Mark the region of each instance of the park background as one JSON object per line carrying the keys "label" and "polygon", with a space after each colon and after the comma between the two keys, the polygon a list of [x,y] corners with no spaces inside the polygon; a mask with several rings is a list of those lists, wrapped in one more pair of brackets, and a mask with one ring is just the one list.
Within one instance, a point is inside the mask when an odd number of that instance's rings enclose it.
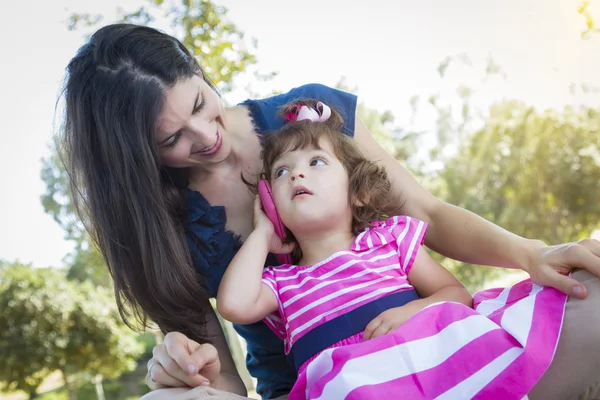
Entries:
{"label": "park background", "polygon": [[[143,381],[153,345],[162,338],[158,332],[134,332],[123,325],[116,312],[110,278],[102,259],[74,215],[66,190],[66,177],[51,143],[60,126],[60,94],[65,66],[88,35],[104,24],[123,20],[155,26],[183,40],[216,83],[227,105],[282,92],[312,81],[349,91],[359,95],[358,113],[381,145],[401,162],[436,196],[472,211],[520,235],[557,243],[598,235],[600,224],[600,51],[600,2],[573,0],[507,0],[500,2],[468,0],[407,0],[396,2],[382,0],[354,3],[339,0],[294,2],[225,0],[105,0],[101,2],[67,0],[51,1],[5,2],[0,11],[0,131],[0,386],[0,399],[137,399],[147,390]],[[522,280],[524,273],[461,263],[439,257],[472,291]],[[244,344],[227,323],[223,324],[230,346],[250,392],[255,384],[244,370]]]}

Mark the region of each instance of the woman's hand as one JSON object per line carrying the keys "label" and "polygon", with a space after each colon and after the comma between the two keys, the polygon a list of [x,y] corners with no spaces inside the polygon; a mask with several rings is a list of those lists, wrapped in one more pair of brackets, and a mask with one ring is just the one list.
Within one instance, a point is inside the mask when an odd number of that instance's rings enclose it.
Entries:
{"label": "woman's hand", "polygon": [[529,273],[534,283],[540,285],[553,287],[561,291],[566,294],[582,299],[587,297],[587,290],[585,286],[574,279],[568,277],[568,274],[577,268],[585,269],[595,275],[600,277],[600,241],[592,239],[586,239],[576,242],[552,246],[539,245],[533,248],[531,253],[532,255],[530,264],[523,269]]}
{"label": "woman's hand", "polygon": [[276,254],[289,254],[294,248],[296,243],[283,243],[276,233],[273,224],[262,209],[261,198],[257,195],[254,204],[254,230],[258,233],[262,233],[268,242],[269,252]]}
{"label": "woman's hand", "polygon": [[165,337],[163,343],[154,347],[153,356],[148,362],[148,372],[146,378],[147,385],[153,390],[168,387],[183,387],[214,386],[219,381],[221,366],[216,348],[209,344],[200,344],[177,332],[169,332]]}

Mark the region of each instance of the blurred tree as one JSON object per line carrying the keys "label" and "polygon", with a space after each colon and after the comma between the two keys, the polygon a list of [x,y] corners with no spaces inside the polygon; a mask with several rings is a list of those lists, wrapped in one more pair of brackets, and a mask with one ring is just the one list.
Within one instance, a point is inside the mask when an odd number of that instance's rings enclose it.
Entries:
{"label": "blurred tree", "polygon": [[[475,71],[467,55],[446,57],[439,65],[438,71],[442,79],[448,79],[454,68],[468,69],[473,79],[470,86],[458,83],[453,93],[435,93],[428,98],[427,104],[434,112],[435,123],[426,141],[419,144],[425,148],[421,171],[424,177],[418,177],[436,196],[451,203],[465,208],[519,235],[541,239],[549,243],[558,243],[587,237],[600,219],[600,210],[593,200],[599,193],[600,165],[598,128],[599,124],[598,112],[589,108],[539,111],[518,101],[504,101],[483,110],[473,106],[478,95],[486,92],[486,85],[493,84],[493,78],[506,79],[506,73],[493,59],[489,58],[483,71]],[[492,279],[507,272],[503,269],[475,266],[434,255],[472,290],[478,290]]]}
{"label": "blurred tree", "polygon": [[[600,223],[600,163],[600,113],[595,110],[566,108],[562,111],[537,112],[534,108],[517,101],[507,101],[493,106],[481,129],[469,136],[460,144],[456,155],[448,160],[439,175],[444,183],[444,198],[449,202],[470,210],[521,236],[540,239],[552,244],[576,240],[588,236]],[[489,269],[476,269],[466,264],[458,264],[455,269],[458,275],[477,288],[493,271]]]}
{"label": "blurred tree", "polygon": [[600,33],[600,28],[596,25],[594,16],[592,10],[591,4],[591,0],[582,0],[578,9],[578,13],[582,15],[585,19],[585,30],[581,34],[583,39],[588,39],[595,33]]}
{"label": "blurred tree", "polygon": [[35,397],[37,388],[46,376],[57,369],[61,371],[72,400],[76,397],[77,378],[83,376],[93,379],[99,385],[103,376],[112,378],[135,368],[137,359],[144,347],[136,341],[136,335],[123,324],[118,313],[110,290],[95,287],[89,282],[75,284],[67,280],[63,271],[56,269],[37,269],[14,262],[0,270],[0,324],[3,328],[0,332],[0,380],[10,390],[20,389],[28,393],[31,399]]}
{"label": "blurred tree", "polygon": [[[417,148],[417,142],[423,132],[419,132],[404,128],[396,124],[394,116],[391,110],[386,110],[382,112],[367,106],[363,101],[359,101],[356,112],[358,117],[362,121],[381,147],[406,166],[412,169],[413,173],[419,173],[419,168],[414,162],[414,158]],[[335,86],[338,89],[353,93],[357,92],[358,88],[349,86],[345,77],[342,77]],[[415,96],[411,101],[413,115],[416,114],[416,105],[417,99]]]}
{"label": "blurred tree", "polygon": [[[252,73],[257,80],[268,80],[276,76],[276,72],[261,73],[256,67],[257,60],[254,54],[258,43],[256,39],[252,38],[249,43],[245,39],[244,33],[234,24],[229,21],[227,15],[228,9],[209,0],[146,0],[144,5],[129,13],[120,7],[118,11],[119,22],[125,22],[148,25],[155,25],[166,19],[172,31],[170,33],[179,39],[199,61],[206,73],[216,84],[221,91],[226,93],[232,90],[234,86],[234,78],[241,73]],[[72,30],[82,27],[94,27],[104,19],[101,15],[81,14],[73,13],[69,19],[68,28]]]}

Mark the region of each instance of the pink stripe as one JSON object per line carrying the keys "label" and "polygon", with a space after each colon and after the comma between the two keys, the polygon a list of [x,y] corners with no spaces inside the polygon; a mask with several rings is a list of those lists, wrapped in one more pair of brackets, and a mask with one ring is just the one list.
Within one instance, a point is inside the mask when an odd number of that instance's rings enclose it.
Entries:
{"label": "pink stripe", "polygon": [[[509,293],[507,299],[506,305],[500,308],[489,315],[488,318],[500,326],[503,315],[506,310],[514,305],[517,300],[524,298],[530,295],[533,287],[530,279],[520,282],[511,288]],[[509,299],[513,299],[513,302],[510,302]]]}
{"label": "pink stripe", "polygon": [[547,287],[537,294],[534,309],[532,324],[526,347],[523,354],[519,357],[492,382],[477,395],[476,399],[488,399],[505,398],[506,391],[502,388],[510,384],[510,394],[515,398],[521,399],[534,387],[550,365],[559,339],[567,296],[555,289]]}
{"label": "pink stripe", "polygon": [[[386,398],[381,396],[385,393],[401,392],[404,399],[432,399],[442,394],[464,380],[512,347],[519,345],[512,337],[502,330],[498,329],[487,333],[467,344],[441,364],[434,368],[380,384],[367,387],[361,387],[352,391],[346,399]],[[372,394],[378,394],[373,397],[367,397]],[[495,343],[491,347],[490,343]]]}
{"label": "pink stripe", "polygon": [[[407,234],[405,239],[399,245],[399,249],[402,261],[403,269],[407,275],[411,269],[419,249],[424,241],[427,228],[427,224],[418,220],[410,219],[409,224],[409,231]],[[419,225],[421,226],[419,231]]]}
{"label": "pink stripe", "polygon": [[[379,294],[345,307],[343,307],[339,310],[323,317],[294,334],[290,346],[296,341],[300,339],[306,332],[340,315],[345,314],[353,310],[362,305],[392,293],[395,293],[410,289],[410,288],[399,290],[394,290]],[[341,306],[354,299],[358,296],[350,294],[353,292],[340,296],[331,303],[329,301],[329,307],[320,307],[318,312],[313,309],[300,316],[288,320],[288,331],[292,332],[313,319],[318,315],[325,312],[338,306]],[[377,289],[381,289],[381,287],[377,287]],[[362,295],[366,293],[361,293]]]}
{"label": "pink stripe", "polygon": [[507,298],[507,303],[516,303],[517,301],[526,297],[532,292],[533,286],[533,282],[529,279],[527,279],[518,283],[512,287]]}
{"label": "pink stripe", "polygon": [[311,389],[312,397],[318,397],[322,393],[325,384],[336,377],[340,372],[344,364],[350,360],[365,355],[372,353],[374,346],[379,351],[415,340],[434,335],[452,323],[459,321],[475,314],[478,315],[475,311],[465,306],[454,303],[444,303],[432,306],[420,312],[412,318],[407,321],[401,328],[392,334],[385,335],[374,339],[372,344],[363,346],[359,344],[336,348],[332,351],[333,367],[331,371],[324,375],[319,380]]}
{"label": "pink stripe", "polygon": [[473,295],[474,306],[475,310],[479,305],[482,302],[488,300],[492,300],[496,298],[502,293],[504,289],[502,288],[492,288],[494,289],[489,289],[478,292]]}

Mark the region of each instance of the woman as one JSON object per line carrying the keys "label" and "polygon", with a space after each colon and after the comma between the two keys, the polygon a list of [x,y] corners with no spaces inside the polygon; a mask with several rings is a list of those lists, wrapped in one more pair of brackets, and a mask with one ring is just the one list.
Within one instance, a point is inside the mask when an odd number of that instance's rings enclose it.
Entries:
{"label": "woman", "polygon": [[[383,165],[391,179],[393,193],[398,199],[398,212],[430,223],[426,244],[441,254],[467,262],[527,270],[536,283],[555,287],[574,297],[568,304],[566,322],[554,363],[541,382],[554,383],[553,390],[576,395],[600,378],[593,375],[593,353],[589,348],[600,333],[600,318],[591,301],[579,302],[575,298],[593,297],[599,301],[600,244],[594,240],[549,247],[538,241],[520,238],[462,209],[447,204],[430,195],[398,162],[382,150],[355,114],[356,96],[319,85],[307,85],[265,100],[251,100],[226,109],[194,57],[176,39],[148,27],[121,24],[107,26],[97,31],[68,64],[65,90],[66,118],[62,146],[72,180],[73,197],[82,217],[104,255],[115,283],[116,298],[123,317],[148,317],[168,333],[163,344],[155,347],[147,379],[150,388],[195,387],[206,396],[219,390],[245,395],[245,389],[237,374],[221,330],[207,299],[214,296],[226,266],[252,229],[253,198],[242,178],[253,183],[261,168],[259,135],[278,129],[284,121],[276,116],[280,106],[297,97],[317,98],[341,111],[344,118],[344,133],[354,137],[366,157]],[[248,369],[258,380],[258,390],[265,399],[286,395],[297,377],[283,354],[283,343],[262,323],[235,327],[248,343]],[[569,379],[555,377],[571,361],[587,370]],[[564,275],[575,268],[585,268],[594,274]],[[579,354],[573,350],[573,343],[581,344]],[[572,328],[587,323],[587,331]],[[457,225],[462,227],[459,234],[454,233]]]}

